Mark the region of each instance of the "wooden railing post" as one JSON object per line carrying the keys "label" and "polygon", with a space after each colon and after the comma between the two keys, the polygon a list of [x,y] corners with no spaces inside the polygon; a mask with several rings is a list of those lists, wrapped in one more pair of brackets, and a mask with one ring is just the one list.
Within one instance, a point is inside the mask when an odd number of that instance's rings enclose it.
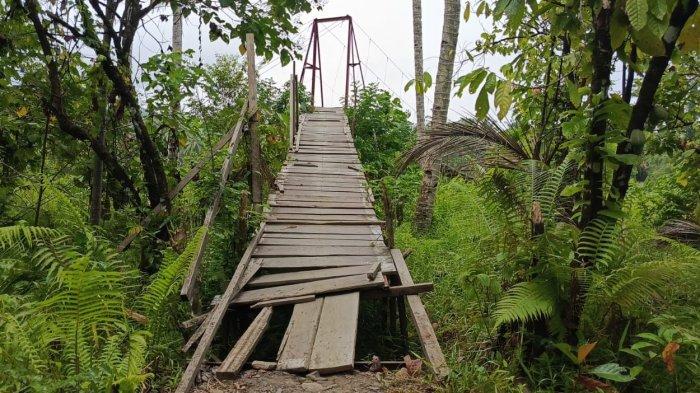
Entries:
{"label": "wooden railing post", "polygon": [[296,85],[295,64],[293,61],[293,68],[292,73],[290,78],[289,95],[289,144],[291,150],[294,145],[294,139],[296,128],[296,104],[297,98]]}
{"label": "wooden railing post", "polygon": [[255,66],[255,52],[254,35],[249,32],[246,36],[247,72],[248,78],[249,124],[248,125],[250,137],[250,156],[252,176],[251,197],[255,211],[260,212],[262,207],[262,191],[261,152],[259,136],[257,132],[258,115],[257,100],[257,84]]}

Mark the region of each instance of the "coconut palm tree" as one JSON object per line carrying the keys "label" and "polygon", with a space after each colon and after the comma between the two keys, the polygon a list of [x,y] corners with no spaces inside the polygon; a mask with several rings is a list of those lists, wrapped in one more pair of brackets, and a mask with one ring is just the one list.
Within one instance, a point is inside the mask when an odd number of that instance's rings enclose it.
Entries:
{"label": "coconut palm tree", "polygon": [[[452,84],[452,78],[460,18],[460,0],[445,0],[443,27],[439,61],[437,70],[431,123],[429,129],[441,128],[446,124]],[[436,192],[438,171],[435,166],[425,165],[420,194],[416,207],[414,222],[416,231],[423,231],[430,227],[432,220],[433,207]]]}

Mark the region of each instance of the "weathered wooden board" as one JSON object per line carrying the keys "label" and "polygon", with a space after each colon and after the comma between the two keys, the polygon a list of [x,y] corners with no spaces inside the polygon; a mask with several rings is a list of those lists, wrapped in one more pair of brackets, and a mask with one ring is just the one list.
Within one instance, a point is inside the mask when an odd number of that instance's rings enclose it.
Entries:
{"label": "weathered wooden board", "polygon": [[377,233],[372,229],[370,225],[328,225],[296,224],[268,224],[265,228],[265,233],[297,233],[320,234],[381,234],[381,230],[379,227],[379,233]]}
{"label": "weathered wooden board", "polygon": [[270,198],[269,203],[270,207],[304,207],[323,208],[354,209],[371,208],[371,204],[367,200],[350,202],[351,201],[334,201],[330,200],[326,201],[318,201],[288,200],[279,200],[275,198]]}
{"label": "weathered wooden board", "polygon": [[256,303],[262,301],[283,298],[302,296],[312,294],[317,296],[323,294],[338,292],[343,292],[376,287],[383,286],[384,282],[380,274],[374,281],[367,280],[366,274],[359,275],[327,279],[304,283],[294,284],[267,288],[255,289],[241,292],[234,300],[231,304],[238,305]]}
{"label": "weathered wooden board", "polygon": [[274,245],[297,246],[305,246],[309,247],[320,246],[337,246],[360,247],[378,247],[384,245],[382,240],[345,239],[329,239],[307,238],[297,239],[299,238],[263,238],[259,244],[262,245]]}
{"label": "weathered wooden board", "polygon": [[253,257],[273,257],[296,256],[343,256],[347,255],[354,256],[360,256],[367,255],[371,256],[380,255],[389,255],[389,249],[384,246],[378,247],[356,247],[334,246],[319,246],[315,247],[301,246],[278,246],[272,245],[268,246],[260,245],[253,251]]}
{"label": "weathered wooden board", "polygon": [[316,370],[322,373],[327,373],[351,370],[354,365],[355,348],[359,307],[359,291],[350,293],[325,297],[312,352],[309,365],[309,370]]}
{"label": "weathered wooden board", "polygon": [[303,191],[312,192],[316,191],[329,192],[356,193],[361,193],[366,194],[367,192],[366,188],[361,185],[334,185],[330,184],[324,185],[295,185],[283,184],[286,193],[292,190],[297,191]]}
{"label": "weathered wooden board", "polygon": [[263,239],[313,239],[310,241],[317,240],[355,240],[378,241],[382,241],[382,236],[373,234],[316,234],[294,233],[266,233],[263,237]]}
{"label": "weathered wooden board", "polygon": [[312,269],[336,267],[348,266],[365,265],[369,266],[376,261],[380,261],[384,264],[393,264],[391,258],[386,256],[313,256],[311,257],[273,257],[255,258],[262,261],[262,268],[267,269]]}
{"label": "weathered wooden board", "polygon": [[230,378],[236,376],[252,353],[259,342],[269,323],[272,312],[272,307],[266,307],[261,310],[248,328],[234,346],[216,372],[218,377]]}
{"label": "weathered wooden board", "polygon": [[311,302],[315,300],[315,295],[307,295],[301,296],[288,298],[274,299],[275,300],[264,301],[253,304],[250,308],[254,309],[266,307],[270,307],[302,303]]}
{"label": "weathered wooden board", "polygon": [[303,222],[307,221],[312,222],[320,221],[321,222],[337,221],[340,223],[348,222],[346,223],[366,222],[375,221],[379,222],[374,214],[358,215],[348,215],[326,214],[286,214],[282,213],[278,214],[271,213],[266,216],[269,222],[284,220]]}
{"label": "weathered wooden board", "polygon": [[293,312],[282,343],[277,361],[277,369],[283,371],[301,372],[308,370],[308,366],[316,334],[319,320],[324,300],[324,297],[315,299],[314,302],[298,304],[294,306]]}
{"label": "weathered wooden board", "polygon": [[[324,269],[308,270],[261,275],[248,282],[248,287],[253,288],[258,288],[307,282],[336,277],[350,276],[364,273],[368,270],[366,266],[349,266],[351,267],[328,268]],[[367,280],[373,280],[373,277]]]}
{"label": "weathered wooden board", "polygon": [[[408,295],[406,298],[408,302],[415,328],[419,332],[419,337],[424,353],[435,373],[440,378],[445,378],[449,372],[449,369],[446,363],[444,355],[437,340],[435,333],[426,311],[418,295]],[[406,286],[414,284],[413,280],[403,258],[401,251],[397,249],[392,249],[391,254],[402,285]]]}
{"label": "weathered wooden board", "polygon": [[340,208],[319,208],[313,207],[309,208],[301,207],[277,207],[272,210],[276,214],[307,214],[316,215],[323,214],[346,215],[371,215],[375,214],[374,210],[369,208],[360,209]]}

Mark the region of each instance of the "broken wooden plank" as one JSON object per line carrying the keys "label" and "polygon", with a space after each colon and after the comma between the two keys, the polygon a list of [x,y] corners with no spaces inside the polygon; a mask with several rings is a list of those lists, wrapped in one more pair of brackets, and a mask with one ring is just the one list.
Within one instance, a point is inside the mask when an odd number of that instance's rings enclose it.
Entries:
{"label": "broken wooden plank", "polygon": [[313,294],[317,296],[321,294],[349,291],[376,287],[384,285],[380,275],[372,281],[368,281],[365,274],[359,275],[327,279],[310,282],[273,287],[249,290],[241,292],[231,303],[237,305],[256,303],[262,301],[284,298],[301,296]]}
{"label": "broken wooden plank", "polygon": [[271,307],[266,307],[261,310],[248,328],[234,346],[216,372],[218,378],[231,378],[237,375],[247,360],[252,354],[269,324],[273,308]]}
{"label": "broken wooden plank", "polygon": [[317,298],[312,302],[299,304],[295,305],[288,327],[285,333],[285,337],[278,353],[277,364],[277,370],[296,372],[307,371],[323,304],[325,298]]}
{"label": "broken wooden plank", "polygon": [[311,356],[309,365],[309,369],[318,371],[322,373],[330,373],[351,370],[354,364],[354,360],[360,295],[358,291],[350,293],[325,297]]}
{"label": "broken wooden plank", "polygon": [[[329,278],[357,275],[367,271],[366,266],[349,266],[351,267],[328,268],[324,269],[296,271],[284,273],[269,274],[256,277],[247,284],[251,288],[257,288],[292,284],[319,280]],[[380,267],[380,261],[376,264]]]}
{"label": "broken wooden plank", "polygon": [[[423,304],[418,295],[407,295],[407,299],[415,327],[419,334],[419,338],[425,355],[437,377],[441,379],[446,377],[449,373],[449,369],[433,328]],[[391,254],[402,285],[413,285],[414,283],[400,250],[396,249],[392,249]]]}
{"label": "broken wooden plank", "polygon": [[250,308],[254,309],[266,307],[271,307],[285,305],[302,303],[314,301],[315,299],[315,295],[307,295],[301,296],[288,298],[274,299],[275,300],[264,301],[253,304]]}
{"label": "broken wooden plank", "polygon": [[184,321],[179,324],[180,327],[185,330],[193,328],[193,327],[201,325],[202,322],[208,317],[208,313],[204,313],[204,314],[199,315]]}
{"label": "broken wooden plank", "polygon": [[209,317],[202,325],[205,329],[194,354],[180,380],[175,392],[178,393],[187,393],[193,386],[201,365],[204,360],[204,356],[210,346],[228,308],[230,301],[239,293],[243,286],[241,282],[247,268],[250,262],[253,250],[256,246],[265,229],[265,223],[262,223],[256,234],[250,242],[237,266],[235,272],[228,285],[220,301],[211,312]]}

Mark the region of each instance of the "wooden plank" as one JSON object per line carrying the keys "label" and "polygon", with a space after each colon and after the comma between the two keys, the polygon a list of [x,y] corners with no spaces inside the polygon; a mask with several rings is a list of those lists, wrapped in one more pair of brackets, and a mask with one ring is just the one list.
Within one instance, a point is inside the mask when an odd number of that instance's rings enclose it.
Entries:
{"label": "wooden plank", "polygon": [[289,200],[278,200],[275,198],[271,198],[268,204],[272,207],[288,207],[333,208],[342,209],[349,208],[347,209],[362,208],[371,208],[371,204],[367,201],[346,202],[330,201],[311,201]]}
{"label": "wooden plank", "polygon": [[381,262],[374,262],[368,271],[367,269],[366,271],[367,277],[369,280],[373,280],[381,269]]}
{"label": "wooden plank", "polygon": [[261,245],[275,245],[298,246],[337,246],[360,247],[373,247],[384,246],[383,241],[379,240],[371,241],[373,240],[357,239],[327,239],[307,238],[303,239],[291,238],[268,238],[264,237],[260,242]]}
{"label": "wooden plank", "polygon": [[323,214],[346,215],[371,215],[375,214],[374,210],[369,208],[357,208],[353,209],[349,208],[326,208],[304,207],[276,207],[271,211],[275,214],[305,214],[318,215]]}
{"label": "wooden plank", "polygon": [[384,256],[329,256],[325,257],[315,256],[310,257],[271,257],[259,258],[262,262],[262,268],[267,269],[313,269],[350,266],[364,265],[368,267],[376,261],[381,261],[384,266],[392,264],[390,257]]}
{"label": "wooden plank", "polygon": [[268,326],[272,313],[273,307],[264,307],[258,314],[254,320],[229,353],[216,372],[218,378],[230,378],[237,375],[246,361],[252,354],[254,350]]}
{"label": "wooden plank", "polygon": [[361,185],[338,186],[336,185],[291,185],[282,183],[284,184],[285,192],[294,192],[301,191],[310,192],[314,191],[327,192],[358,193],[368,193],[365,187]]}
{"label": "wooden plank", "polygon": [[187,393],[193,386],[201,365],[204,361],[204,357],[210,346],[228,308],[230,301],[239,293],[243,286],[241,283],[250,261],[254,247],[255,248],[265,229],[265,223],[262,223],[256,234],[249,244],[237,266],[235,272],[219,302],[210,313],[210,317],[202,324],[205,330],[194,354],[180,380],[175,392],[178,393]]}
{"label": "wooden plank", "polygon": [[317,240],[348,240],[352,241],[357,240],[363,240],[372,242],[377,241],[382,241],[383,239],[381,235],[369,234],[317,234],[295,233],[265,233],[262,240],[269,239],[304,239],[312,241]]}
{"label": "wooden plank", "polygon": [[388,255],[389,251],[386,247],[346,247],[324,246],[313,247],[297,246],[270,246],[260,245],[253,251],[253,256],[258,257],[272,257],[295,256],[339,256],[350,255],[355,256],[372,255]]}
{"label": "wooden plank", "polygon": [[325,297],[311,356],[309,366],[309,370],[316,370],[322,373],[329,373],[350,370],[354,367],[354,360],[360,297],[359,291],[350,293]]}
{"label": "wooden plank", "polygon": [[305,220],[314,221],[337,221],[341,222],[346,221],[350,222],[363,221],[378,221],[374,213],[362,214],[329,214],[319,213],[315,214],[305,213],[280,213],[275,210],[267,214],[270,221],[275,220],[288,220],[307,221]]}
{"label": "wooden plank", "polygon": [[233,300],[232,304],[237,305],[256,303],[262,301],[284,298],[302,296],[311,294],[316,295],[338,292],[342,292],[383,286],[383,281],[380,274],[374,281],[368,281],[365,274],[327,279],[310,282],[258,289],[254,289],[242,292]]}
{"label": "wooden plank", "polygon": [[319,225],[383,225],[385,221],[375,220],[329,220],[299,219],[301,220],[293,219],[273,219],[275,218],[266,220],[271,224],[281,224],[304,225],[306,224]]}
{"label": "wooden plank", "polygon": [[312,302],[299,304],[295,305],[284,339],[279,351],[277,361],[277,369],[283,371],[300,372],[307,371],[310,358],[317,330],[319,319],[324,301],[324,298],[317,298]]}
{"label": "wooden plank", "polygon": [[[407,299],[415,327],[419,334],[419,338],[425,355],[438,378],[445,378],[449,373],[449,369],[446,363],[444,355],[441,349],[433,328],[423,304],[418,295],[407,295]],[[413,285],[414,283],[400,250],[396,249],[392,249],[391,254],[402,285]]]}
{"label": "wooden plank", "polygon": [[288,298],[276,299],[268,301],[264,301],[256,303],[249,308],[253,309],[267,307],[271,307],[285,305],[302,303],[311,302],[315,300],[315,295],[306,295],[304,296],[294,297]]}
{"label": "wooden plank", "polygon": [[266,226],[266,233],[298,233],[327,234],[373,234],[370,225],[345,225],[341,224],[329,225],[299,224],[272,224],[268,223]]}
{"label": "wooden plank", "polygon": [[[256,277],[248,283],[248,287],[255,288],[292,284],[312,281],[316,281],[322,279],[337,277],[350,276],[368,272],[366,266],[349,266],[351,267],[328,268],[322,269],[297,271],[282,273],[269,274]],[[377,262],[377,266],[381,266],[381,262]],[[374,280],[373,276],[370,280]]]}

